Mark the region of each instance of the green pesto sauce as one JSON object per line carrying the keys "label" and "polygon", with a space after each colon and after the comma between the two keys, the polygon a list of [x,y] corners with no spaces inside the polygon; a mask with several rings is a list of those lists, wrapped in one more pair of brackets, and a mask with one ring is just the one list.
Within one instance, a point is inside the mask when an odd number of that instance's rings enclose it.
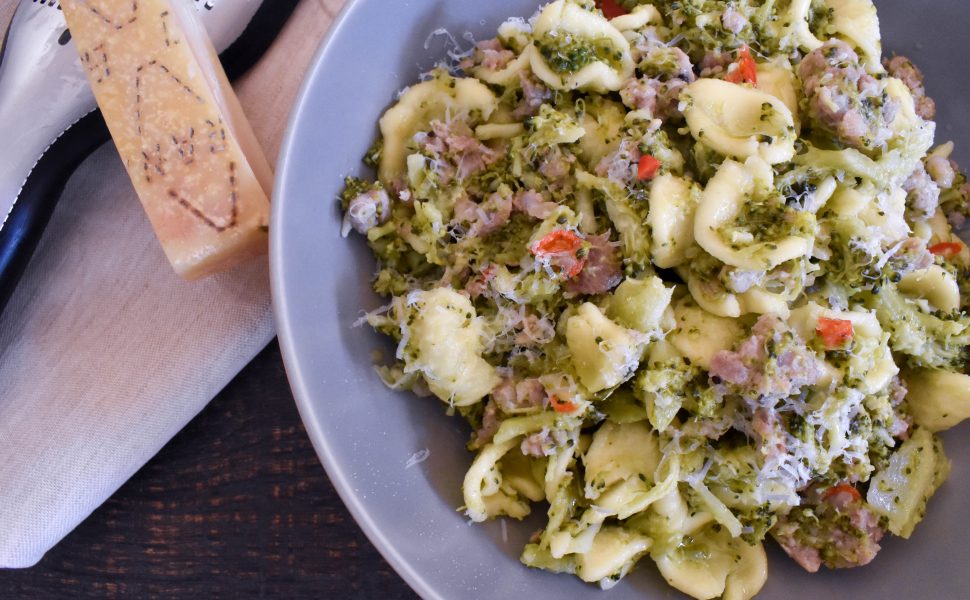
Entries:
{"label": "green pesto sauce", "polygon": [[829,29],[833,23],[834,17],[834,9],[830,7],[822,0],[813,0],[808,16],[809,29],[817,34],[828,34],[832,33]]}
{"label": "green pesto sauce", "polygon": [[759,240],[771,241],[794,235],[812,236],[815,223],[813,215],[795,209],[786,205],[780,196],[766,199],[762,201],[750,201],[744,204],[742,211],[732,223],[723,228],[722,233],[729,233],[733,230],[738,229],[750,232],[755,232]]}
{"label": "green pesto sauce", "polygon": [[362,159],[364,164],[369,167],[376,169],[379,165],[383,149],[384,141],[382,137],[378,137],[368,150]]}
{"label": "green pesto sauce", "polygon": [[534,231],[534,224],[527,215],[517,213],[512,216],[508,224],[487,236],[488,244],[483,249],[483,258],[491,262],[514,264],[519,260],[522,254],[522,248],[527,247],[531,236]]}
{"label": "green pesto sauce", "polygon": [[588,39],[576,38],[568,34],[561,34],[549,33],[536,40],[536,46],[543,57],[552,70],[559,74],[565,74],[574,73],[595,62],[605,62],[616,69],[619,65],[623,55],[609,38],[603,37]]}

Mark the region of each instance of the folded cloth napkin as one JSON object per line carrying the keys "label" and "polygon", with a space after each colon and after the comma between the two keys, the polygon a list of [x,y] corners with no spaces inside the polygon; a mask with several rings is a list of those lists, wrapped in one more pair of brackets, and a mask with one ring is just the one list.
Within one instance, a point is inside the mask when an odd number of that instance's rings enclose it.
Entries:
{"label": "folded cloth napkin", "polygon": [[[0,319],[0,567],[30,567],[105,500],[161,448],[271,340],[274,334],[266,259],[204,280],[185,283],[174,274],[157,242],[113,145],[108,143],[83,163],[70,181],[28,269]],[[314,50],[344,0],[303,0],[274,46],[236,88],[270,160],[275,158],[289,108]],[[0,0],[0,27],[6,24],[15,1]]]}

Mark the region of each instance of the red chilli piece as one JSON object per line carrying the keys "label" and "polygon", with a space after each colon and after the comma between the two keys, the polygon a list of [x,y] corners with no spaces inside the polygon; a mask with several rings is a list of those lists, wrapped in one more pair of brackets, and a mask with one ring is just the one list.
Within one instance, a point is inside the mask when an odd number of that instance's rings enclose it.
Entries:
{"label": "red chilli piece", "polygon": [[587,258],[585,254],[580,257],[579,252],[587,246],[586,242],[573,231],[557,229],[549,233],[530,247],[530,251],[534,256],[549,259],[551,263],[561,268],[569,278],[576,277],[585,265]]}
{"label": "red chilli piece", "polygon": [[641,181],[650,180],[655,177],[661,166],[661,162],[651,155],[642,155],[638,162],[637,173],[637,179]]}
{"label": "red chilli piece", "polygon": [[852,485],[846,482],[843,482],[829,488],[821,494],[821,499],[825,501],[839,494],[848,494],[855,501],[861,500],[862,497],[860,492]]}
{"label": "red chilli piece", "polygon": [[738,51],[738,58],[736,62],[737,68],[727,74],[725,78],[726,81],[737,84],[744,83],[748,83],[757,86],[757,68],[756,63],[750,52],[748,45],[743,45]]}
{"label": "red chilli piece", "polygon": [[612,19],[616,17],[628,14],[628,11],[616,2],[616,0],[597,0],[597,5],[607,19]]}
{"label": "red chilli piece", "polygon": [[550,395],[549,400],[552,407],[557,413],[572,413],[577,410],[578,406],[572,402],[560,399],[555,395]]}
{"label": "red chilli piece", "polygon": [[851,340],[854,334],[852,323],[850,320],[836,319],[821,317],[817,321],[816,332],[821,338],[826,348],[831,349],[835,349],[843,347],[847,342]]}
{"label": "red chilli piece", "polygon": [[488,283],[495,276],[497,269],[497,265],[494,263],[488,263],[480,272],[479,276],[483,283]]}
{"label": "red chilli piece", "polygon": [[935,255],[941,256],[945,259],[950,259],[959,254],[963,250],[964,245],[958,242],[942,242],[935,244],[928,247],[929,252]]}
{"label": "red chilli piece", "polygon": [[489,263],[484,266],[474,280],[480,288],[484,290],[489,283],[495,276],[497,269],[497,265],[493,263]]}

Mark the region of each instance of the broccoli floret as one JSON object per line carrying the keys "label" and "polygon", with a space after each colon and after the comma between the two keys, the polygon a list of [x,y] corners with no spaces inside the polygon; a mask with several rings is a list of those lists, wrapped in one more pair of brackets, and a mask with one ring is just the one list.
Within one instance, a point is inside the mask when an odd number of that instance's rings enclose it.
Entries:
{"label": "broccoli floret", "polygon": [[886,283],[868,293],[870,308],[874,308],[881,326],[890,333],[890,345],[893,351],[904,356],[907,363],[914,367],[961,369],[967,359],[970,342],[970,316],[961,312],[946,313],[932,310],[926,301],[908,297],[901,293],[894,284]]}
{"label": "broccoli floret", "polygon": [[674,358],[662,363],[652,364],[638,374],[633,387],[635,395],[646,405],[649,422],[660,432],[666,430],[682,406],[691,382],[700,372],[697,367],[686,363],[682,358]]}
{"label": "broccoli floret", "polygon": [[634,274],[650,269],[650,234],[646,225],[647,203],[644,197],[609,179],[596,176],[578,169],[576,175],[578,186],[592,191],[601,198],[609,218],[618,232],[624,255],[628,258],[630,270]]}
{"label": "broccoli floret", "polygon": [[384,143],[383,138],[378,138],[371,146],[363,157],[362,162],[367,166],[376,169],[380,162],[381,156],[383,152],[383,145]]}
{"label": "broccoli floret", "polygon": [[873,255],[876,250],[870,246],[877,243],[867,238],[865,224],[857,217],[845,218],[840,217],[830,218],[826,215],[825,224],[829,226],[829,247],[832,256],[823,263],[824,275],[826,282],[843,286],[849,290],[868,290],[880,280],[882,272],[876,268],[877,262]]}
{"label": "broccoli floret", "polygon": [[712,50],[730,51],[746,43],[761,53],[773,53],[777,51],[780,41],[776,35],[777,10],[772,6],[776,3],[752,0],[740,0],[731,3],[739,13],[746,16],[746,22],[738,33],[728,29],[720,17],[727,3],[721,0],[619,0],[620,5],[630,10],[641,4],[653,4],[663,15],[668,16],[672,33],[680,34],[683,38],[677,45],[686,51],[695,63],[700,62],[706,52]]}
{"label": "broccoli floret", "polygon": [[570,144],[579,140],[585,132],[582,126],[573,116],[557,110],[548,104],[542,104],[538,114],[526,120],[529,144],[534,147],[549,146],[559,144]]}
{"label": "broccoli floret", "polygon": [[967,178],[964,173],[958,172],[951,187],[941,190],[940,199],[940,206],[945,214],[949,215],[953,214],[960,215],[965,219],[970,216],[970,186],[967,186]]}

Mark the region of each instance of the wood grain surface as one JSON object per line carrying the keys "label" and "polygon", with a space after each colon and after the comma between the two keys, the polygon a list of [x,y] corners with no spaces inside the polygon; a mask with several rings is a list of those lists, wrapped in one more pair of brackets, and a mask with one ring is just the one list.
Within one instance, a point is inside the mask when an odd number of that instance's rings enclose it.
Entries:
{"label": "wood grain surface", "polygon": [[318,461],[300,421],[285,376],[278,347],[274,341],[256,359],[143,469],[34,567],[26,570],[0,570],[0,596],[3,600],[81,598],[281,598],[416,598],[366,539],[339,498]]}

